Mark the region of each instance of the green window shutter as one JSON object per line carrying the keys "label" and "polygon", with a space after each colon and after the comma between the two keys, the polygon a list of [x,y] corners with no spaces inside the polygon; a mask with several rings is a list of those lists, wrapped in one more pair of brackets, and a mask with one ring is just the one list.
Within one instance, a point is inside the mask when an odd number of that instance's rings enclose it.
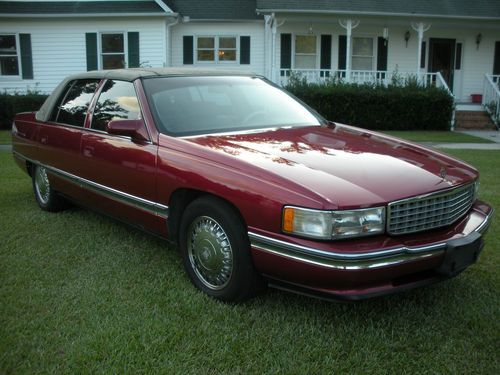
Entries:
{"label": "green window shutter", "polygon": [[250,64],[250,36],[241,36],[240,39],[240,64]]}
{"label": "green window shutter", "polygon": [[22,73],[22,79],[34,79],[33,70],[32,52],[31,43],[31,34],[19,34],[20,44],[21,61]]}
{"label": "green window shutter", "polygon": [[331,45],[332,39],[331,35],[321,35],[320,59],[320,68],[323,69],[331,69]]}
{"label": "green window shutter", "polygon": [[496,41],[495,44],[494,56],[493,73],[495,75],[499,75],[500,73],[500,41]]}
{"label": "green window shutter", "polygon": [[98,69],[98,64],[97,41],[97,33],[86,33],[86,53],[87,71],[96,70]]}
{"label": "green window shutter", "polygon": [[[291,69],[291,46],[292,48],[291,41],[291,34],[281,34],[280,41],[281,51],[280,64],[280,68],[283,69]],[[279,74],[283,75],[286,73],[282,72]]]}
{"label": "green window shutter", "polygon": [[338,69],[341,70],[345,70],[346,68],[346,56],[347,36],[345,35],[339,35],[338,54]]}
{"label": "green window shutter", "polygon": [[193,46],[194,40],[193,36],[183,36],[183,64],[193,64]]}
{"label": "green window shutter", "polygon": [[421,53],[420,68],[424,69],[425,68],[426,54],[426,42],[424,41],[422,41],[421,46]]}
{"label": "green window shutter", "polygon": [[388,48],[388,42],[382,37],[378,37],[377,60],[377,70],[380,71],[387,71]]}
{"label": "green window shutter", "polygon": [[136,68],[140,66],[139,40],[139,32],[128,32],[128,67],[131,68]]}

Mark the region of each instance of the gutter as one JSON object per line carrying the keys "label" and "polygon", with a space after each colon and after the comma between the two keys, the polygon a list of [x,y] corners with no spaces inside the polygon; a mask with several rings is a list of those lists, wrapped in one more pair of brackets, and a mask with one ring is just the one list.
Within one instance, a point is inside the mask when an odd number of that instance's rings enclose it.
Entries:
{"label": "gutter", "polygon": [[169,13],[171,14],[163,13],[82,13],[78,14],[68,13],[60,13],[56,14],[52,13],[42,14],[38,13],[34,14],[26,13],[0,13],[0,18],[5,18],[9,17],[16,18],[75,18],[98,17],[100,18],[105,17],[107,18],[112,17],[118,18],[116,17],[174,17],[178,16],[178,13]]}
{"label": "gutter", "polygon": [[416,13],[396,13],[380,12],[358,11],[330,10],[321,10],[299,9],[289,10],[291,9],[256,9],[257,14],[285,13],[294,14],[304,14],[339,15],[373,16],[396,17],[410,17],[427,18],[456,19],[479,20],[500,20],[500,17],[467,16],[453,15],[428,14]]}

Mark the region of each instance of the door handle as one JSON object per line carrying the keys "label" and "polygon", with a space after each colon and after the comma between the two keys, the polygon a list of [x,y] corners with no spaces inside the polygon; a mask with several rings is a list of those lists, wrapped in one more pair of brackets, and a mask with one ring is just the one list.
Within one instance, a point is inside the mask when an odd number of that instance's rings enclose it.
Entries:
{"label": "door handle", "polygon": [[83,149],[83,156],[86,157],[93,157],[94,151],[94,147],[92,146],[84,146]]}

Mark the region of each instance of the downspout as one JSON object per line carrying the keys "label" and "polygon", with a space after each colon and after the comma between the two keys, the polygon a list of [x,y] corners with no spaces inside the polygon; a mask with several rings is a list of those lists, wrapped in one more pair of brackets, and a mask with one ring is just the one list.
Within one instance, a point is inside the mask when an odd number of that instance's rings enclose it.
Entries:
{"label": "downspout", "polygon": [[164,66],[167,67],[171,66],[172,59],[171,42],[171,28],[176,25],[180,23],[181,19],[181,18],[178,14],[175,18],[174,22],[170,23],[166,22],[166,34],[165,36],[166,42],[165,57],[164,55],[165,61]]}
{"label": "downspout", "polygon": [[272,41],[270,40],[271,34],[271,25],[273,21],[273,15],[264,15],[265,26],[264,45],[264,55],[265,67],[264,71],[265,75],[268,79],[272,80],[271,73],[272,65],[271,61],[272,51],[272,47],[271,45]]}

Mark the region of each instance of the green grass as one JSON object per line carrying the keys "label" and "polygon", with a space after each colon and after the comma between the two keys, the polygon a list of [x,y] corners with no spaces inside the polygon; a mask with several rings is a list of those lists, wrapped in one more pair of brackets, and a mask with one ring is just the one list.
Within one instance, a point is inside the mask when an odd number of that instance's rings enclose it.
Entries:
{"label": "green grass", "polygon": [[[32,194],[30,181],[13,162],[9,152],[0,152],[0,206],[2,210],[0,235],[0,374],[52,373],[77,373],[256,374],[267,373],[290,374],[499,374],[500,370],[498,350],[500,326],[500,250],[500,222],[493,222],[485,249],[477,264],[452,280],[406,293],[353,304],[330,303],[273,290],[245,304],[231,305],[216,302],[193,288],[183,272],[179,256],[162,241],[83,209],[73,209],[57,214],[42,212],[37,207]],[[482,173],[481,197],[500,209],[499,151],[448,151],[476,165]]]}
{"label": "green grass", "polygon": [[384,131],[386,134],[405,139],[410,141],[417,142],[427,142],[450,143],[494,143],[487,139],[481,138],[463,133],[447,131]]}
{"label": "green grass", "polygon": [[11,134],[10,130],[0,130],[0,145],[6,145],[11,144]]}

